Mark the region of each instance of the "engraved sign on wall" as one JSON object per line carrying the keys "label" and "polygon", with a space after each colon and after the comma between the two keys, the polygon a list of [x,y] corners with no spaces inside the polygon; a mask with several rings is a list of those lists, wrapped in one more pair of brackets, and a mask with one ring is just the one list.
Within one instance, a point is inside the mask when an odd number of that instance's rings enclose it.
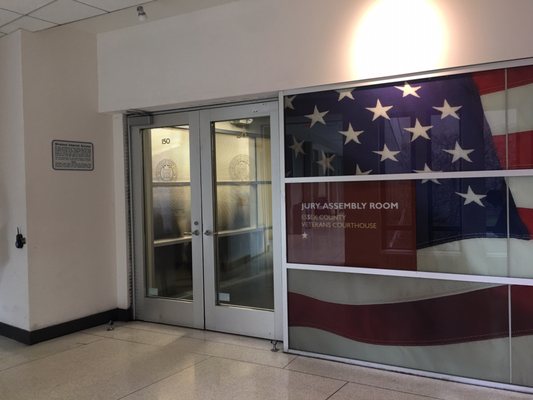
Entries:
{"label": "engraved sign on wall", "polygon": [[53,140],[52,143],[52,166],[54,170],[66,170],[89,171],[94,170],[94,148],[92,143],[75,141]]}

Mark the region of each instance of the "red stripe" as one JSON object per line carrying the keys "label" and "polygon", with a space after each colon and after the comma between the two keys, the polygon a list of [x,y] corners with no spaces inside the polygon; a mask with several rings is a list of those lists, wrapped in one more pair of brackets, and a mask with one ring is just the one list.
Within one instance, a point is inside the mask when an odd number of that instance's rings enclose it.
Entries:
{"label": "red stripe", "polygon": [[511,323],[513,336],[521,336],[531,334],[531,329],[533,316],[532,312],[533,288],[528,286],[511,286]]}
{"label": "red stripe", "polygon": [[[497,70],[493,70],[477,72],[472,74],[472,77],[478,88],[480,94],[483,95],[505,90],[505,69],[499,69]],[[533,66],[526,66],[507,69],[507,88],[513,88],[533,83]]]}
{"label": "red stripe", "polygon": [[478,89],[480,95],[483,95],[505,90],[505,69],[500,69],[498,70],[493,70],[477,72],[472,74],[472,77]]}
{"label": "red stripe", "polygon": [[[314,328],[329,332],[356,341],[373,344],[388,345],[437,345],[459,343],[503,337],[509,336],[508,317],[508,286],[499,286],[466,293],[416,301],[384,304],[364,305],[350,305],[331,303],[294,293],[289,293],[289,326]],[[533,334],[533,287],[525,287],[517,290],[517,301],[520,307],[513,309],[520,321],[513,330],[514,335]]]}
{"label": "red stripe", "polygon": [[508,69],[507,80],[507,84],[508,88],[512,88],[521,86],[533,83],[533,66],[527,66],[523,67],[510,68]]}
{"label": "red stripe", "polygon": [[533,209],[525,208],[517,208],[520,217],[522,221],[526,226],[529,232],[531,239],[533,239]]}
{"label": "red stripe", "polygon": [[[526,131],[510,134],[508,135],[509,163],[508,169],[520,169],[533,168],[533,131]],[[505,169],[506,163],[506,135],[498,135],[493,137],[494,142],[501,166]]]}

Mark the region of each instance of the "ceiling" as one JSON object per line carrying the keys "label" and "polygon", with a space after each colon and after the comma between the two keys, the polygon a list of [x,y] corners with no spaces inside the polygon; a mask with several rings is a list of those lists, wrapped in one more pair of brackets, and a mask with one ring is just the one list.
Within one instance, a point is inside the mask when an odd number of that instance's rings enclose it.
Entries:
{"label": "ceiling", "polygon": [[105,32],[144,23],[138,20],[135,6],[142,4],[148,16],[148,22],[160,19],[188,13],[233,2],[239,0],[0,0],[0,37],[20,29],[34,32],[65,24],[86,32],[97,33]]}
{"label": "ceiling", "polygon": [[151,2],[153,0],[0,0],[0,36],[22,29],[34,32],[69,23],[94,17],[112,13],[123,9]]}

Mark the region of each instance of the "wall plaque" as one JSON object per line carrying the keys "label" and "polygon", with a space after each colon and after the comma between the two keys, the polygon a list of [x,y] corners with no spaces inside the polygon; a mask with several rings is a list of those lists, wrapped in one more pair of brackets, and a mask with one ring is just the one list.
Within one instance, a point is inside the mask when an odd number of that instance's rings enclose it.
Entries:
{"label": "wall plaque", "polygon": [[52,166],[54,170],[67,170],[90,171],[94,170],[94,157],[93,144],[88,142],[69,141],[59,140],[52,140]]}

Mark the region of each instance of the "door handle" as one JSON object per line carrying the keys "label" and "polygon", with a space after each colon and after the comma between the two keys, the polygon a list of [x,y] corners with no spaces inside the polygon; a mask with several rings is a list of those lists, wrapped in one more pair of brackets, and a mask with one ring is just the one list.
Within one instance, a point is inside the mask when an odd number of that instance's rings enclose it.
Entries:
{"label": "door handle", "polygon": [[197,236],[201,233],[200,232],[197,228],[196,230],[194,230],[191,232],[182,232],[186,235],[192,235]]}
{"label": "door handle", "polygon": [[216,234],[210,230],[205,230],[204,233],[204,235],[209,236]]}

